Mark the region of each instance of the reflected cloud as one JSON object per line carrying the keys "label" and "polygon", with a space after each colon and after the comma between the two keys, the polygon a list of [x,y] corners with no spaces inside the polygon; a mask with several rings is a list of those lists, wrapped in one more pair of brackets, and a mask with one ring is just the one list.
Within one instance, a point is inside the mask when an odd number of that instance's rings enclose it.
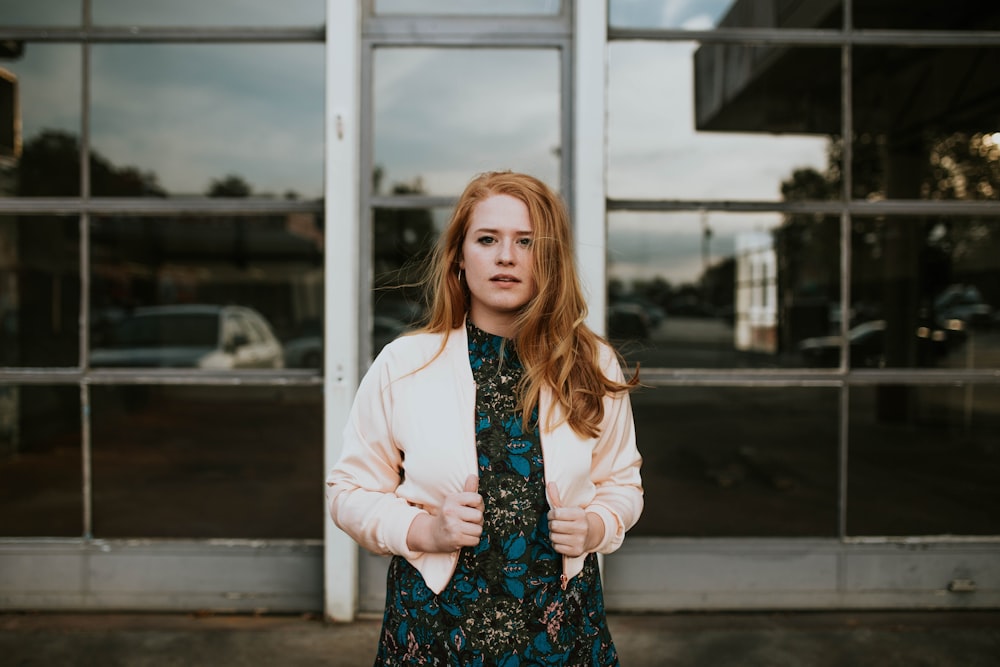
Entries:
{"label": "reflected cloud", "polygon": [[241,173],[257,192],[279,195],[291,190],[309,198],[322,196],[323,50],[321,45],[242,46],[168,45],[98,45],[93,48],[94,87],[92,133],[94,146],[114,162],[136,164],[157,174],[164,187],[174,194],[203,194],[212,180],[231,172]]}

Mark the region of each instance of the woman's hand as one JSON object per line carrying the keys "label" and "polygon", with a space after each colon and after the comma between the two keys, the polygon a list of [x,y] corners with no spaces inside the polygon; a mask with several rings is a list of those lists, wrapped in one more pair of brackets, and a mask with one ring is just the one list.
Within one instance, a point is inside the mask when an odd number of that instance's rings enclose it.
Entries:
{"label": "woman's hand", "polygon": [[597,514],[585,512],[581,507],[563,507],[556,484],[552,482],[547,486],[550,508],[548,518],[551,540],[556,552],[566,556],[575,557],[583,555],[595,550],[603,536],[604,528],[603,521]]}
{"label": "woman's hand", "polygon": [[447,496],[436,514],[421,514],[413,521],[407,534],[407,546],[414,551],[429,553],[445,553],[458,551],[463,547],[470,547],[478,545],[483,527],[484,500],[478,492],[478,475],[471,475],[466,479],[464,490]]}

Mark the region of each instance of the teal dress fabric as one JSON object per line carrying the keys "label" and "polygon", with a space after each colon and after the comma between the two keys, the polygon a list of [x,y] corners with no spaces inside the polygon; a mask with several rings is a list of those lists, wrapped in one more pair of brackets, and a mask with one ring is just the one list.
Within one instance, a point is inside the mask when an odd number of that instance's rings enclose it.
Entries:
{"label": "teal dress fabric", "polygon": [[554,551],[549,536],[542,454],[537,428],[524,430],[514,395],[523,370],[511,343],[468,324],[470,362],[477,387],[475,415],[480,491],[485,503],[484,532],[477,547],[461,549],[455,574],[439,596],[428,589],[419,572],[402,557],[393,557],[388,570],[386,606],[375,665],[519,666],[534,665],[568,665],[605,666],[618,665],[618,657],[608,630],[596,555],[587,556],[583,572],[569,581],[565,589],[561,586],[562,557]]}

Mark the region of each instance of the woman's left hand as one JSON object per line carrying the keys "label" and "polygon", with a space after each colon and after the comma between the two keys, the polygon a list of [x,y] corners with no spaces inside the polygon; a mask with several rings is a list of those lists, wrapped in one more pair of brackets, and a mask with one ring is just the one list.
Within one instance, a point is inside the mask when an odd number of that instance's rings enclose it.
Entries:
{"label": "woman's left hand", "polygon": [[581,507],[563,507],[556,484],[552,482],[547,485],[550,509],[547,514],[551,539],[556,552],[569,557],[577,557],[594,550],[600,542],[604,528],[602,519],[596,514],[587,512]]}

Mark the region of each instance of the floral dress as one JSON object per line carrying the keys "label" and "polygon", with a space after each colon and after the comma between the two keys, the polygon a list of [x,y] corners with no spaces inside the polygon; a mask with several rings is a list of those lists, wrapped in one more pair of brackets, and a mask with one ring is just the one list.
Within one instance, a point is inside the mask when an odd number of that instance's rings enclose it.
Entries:
{"label": "floral dress", "polygon": [[561,587],[562,557],[554,551],[549,536],[542,454],[537,428],[524,431],[514,395],[523,370],[510,341],[478,329],[468,322],[469,359],[477,386],[475,421],[480,493],[485,502],[484,531],[478,546],[461,550],[456,570],[446,588],[437,596],[427,588],[419,572],[402,557],[393,557],[388,571],[386,606],[375,665],[521,666],[528,665],[618,666],[618,657],[607,626],[596,555],[588,555],[582,572]]}

